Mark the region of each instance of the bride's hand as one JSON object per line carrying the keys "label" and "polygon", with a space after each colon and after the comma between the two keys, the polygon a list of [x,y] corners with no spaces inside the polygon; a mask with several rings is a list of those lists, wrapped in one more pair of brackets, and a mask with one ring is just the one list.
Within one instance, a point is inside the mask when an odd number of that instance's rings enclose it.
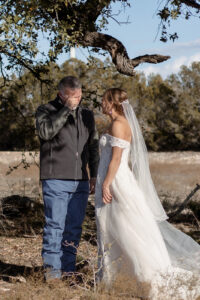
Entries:
{"label": "bride's hand", "polygon": [[104,183],[102,187],[103,201],[103,203],[107,204],[111,203],[112,199],[112,195],[110,191],[110,185]]}

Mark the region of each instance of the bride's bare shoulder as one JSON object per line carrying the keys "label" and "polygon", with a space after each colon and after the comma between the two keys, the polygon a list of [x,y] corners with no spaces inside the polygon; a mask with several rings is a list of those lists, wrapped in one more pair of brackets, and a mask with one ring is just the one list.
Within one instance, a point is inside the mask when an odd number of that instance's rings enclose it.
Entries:
{"label": "bride's bare shoulder", "polygon": [[116,137],[130,141],[131,139],[131,130],[127,120],[123,117],[121,117],[113,121],[111,129],[111,134]]}

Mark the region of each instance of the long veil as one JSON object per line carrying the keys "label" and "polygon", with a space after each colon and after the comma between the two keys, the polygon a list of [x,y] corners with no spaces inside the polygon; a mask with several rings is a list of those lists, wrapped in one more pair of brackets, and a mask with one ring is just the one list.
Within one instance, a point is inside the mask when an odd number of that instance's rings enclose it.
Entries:
{"label": "long veil", "polygon": [[132,171],[144,195],[147,204],[151,210],[160,230],[170,257],[172,265],[189,270],[196,271],[200,272],[200,245],[196,242],[189,236],[177,229],[166,220],[168,218],[159,198],[152,180],[149,168],[148,154],[144,139],[136,116],[132,107],[128,100],[122,101],[122,104],[124,113],[126,118],[129,123],[132,132],[131,153],[131,159]]}
{"label": "long veil", "polygon": [[131,151],[131,160],[132,170],[141,189],[145,195],[146,201],[152,212],[157,222],[158,221],[162,221],[168,218],[165,212],[158,196],[152,180],[149,168],[148,154],[144,139],[136,116],[133,109],[128,100],[122,102],[123,110],[126,118],[129,123],[132,132]]}

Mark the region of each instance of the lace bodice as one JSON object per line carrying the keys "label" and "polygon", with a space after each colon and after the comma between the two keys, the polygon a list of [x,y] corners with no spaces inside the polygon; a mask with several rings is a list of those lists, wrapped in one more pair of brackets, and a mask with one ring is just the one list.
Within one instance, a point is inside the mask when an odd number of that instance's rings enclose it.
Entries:
{"label": "lace bodice", "polygon": [[128,160],[130,147],[130,143],[127,141],[123,139],[118,138],[106,133],[107,134],[102,135],[100,141],[100,147],[101,157],[99,167],[99,172],[97,173],[101,173],[103,168],[107,170],[109,163],[112,157],[112,147],[114,147],[116,146],[124,149],[122,153],[121,162],[120,166],[122,165],[124,166],[128,164]]}
{"label": "lace bodice", "polygon": [[100,146],[103,147],[107,145],[108,147],[110,143],[111,148],[112,147],[116,146],[122,148],[129,148],[130,144],[129,142],[123,139],[119,138],[118,138],[107,133],[106,133],[103,135],[102,136],[100,140]]}
{"label": "lace bodice", "polygon": [[[123,139],[115,137],[107,133],[103,135],[102,134],[100,141],[100,142],[101,160],[105,159],[105,156],[108,156],[110,158],[111,158],[110,156],[112,152],[112,147],[116,147],[115,146],[125,149],[124,150],[122,154],[122,159],[123,161],[127,159],[127,155],[129,154],[130,147],[130,143],[127,141]],[[103,155],[103,159],[102,157]]]}
{"label": "lace bodice", "polygon": [[124,149],[122,153],[121,162],[118,170],[119,172],[121,168],[129,168],[128,165],[128,161],[130,149],[130,143],[127,141],[123,139],[118,138],[106,133],[101,136],[100,141],[100,155],[101,153],[98,171],[96,186],[96,193],[95,191],[96,197],[95,195],[96,201],[96,208],[100,207],[103,205],[102,200],[102,186],[104,179],[106,175],[109,164],[112,157],[112,147],[116,146]]}

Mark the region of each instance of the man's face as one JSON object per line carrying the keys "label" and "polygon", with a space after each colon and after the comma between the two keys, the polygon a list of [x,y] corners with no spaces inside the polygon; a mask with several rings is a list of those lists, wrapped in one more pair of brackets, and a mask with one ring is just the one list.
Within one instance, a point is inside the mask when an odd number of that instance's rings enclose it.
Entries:
{"label": "man's face", "polygon": [[74,109],[79,105],[82,95],[82,90],[80,89],[71,89],[67,88],[64,90],[59,91],[59,95],[62,100],[65,106],[66,105],[70,107],[68,108]]}

